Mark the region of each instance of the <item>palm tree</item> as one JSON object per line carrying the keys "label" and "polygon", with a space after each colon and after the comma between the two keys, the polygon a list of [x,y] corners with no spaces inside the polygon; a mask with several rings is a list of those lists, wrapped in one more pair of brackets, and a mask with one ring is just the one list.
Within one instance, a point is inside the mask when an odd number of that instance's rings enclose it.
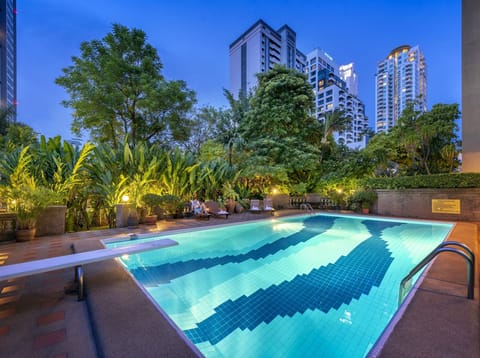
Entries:
{"label": "palm tree", "polygon": [[330,143],[330,139],[334,132],[349,130],[351,127],[352,121],[352,117],[345,115],[345,112],[337,108],[333,111],[325,113],[324,125],[324,129],[321,141],[322,145],[327,145]]}
{"label": "palm tree", "polygon": [[352,117],[345,115],[345,112],[337,108],[333,111],[325,113],[325,116],[323,126],[323,132],[321,140],[321,154],[320,161],[322,161],[324,157],[327,147],[331,146],[331,141],[333,133],[350,129],[352,124]]}
{"label": "palm tree", "polygon": [[223,117],[218,125],[218,137],[221,143],[228,147],[228,162],[230,166],[232,166],[233,158],[233,151],[234,145],[241,142],[241,138],[239,130],[239,125],[244,119],[246,114],[250,108],[250,101],[251,95],[245,95],[240,91],[238,100],[234,98],[233,94],[224,88],[224,94],[229,103],[230,107],[228,115]]}

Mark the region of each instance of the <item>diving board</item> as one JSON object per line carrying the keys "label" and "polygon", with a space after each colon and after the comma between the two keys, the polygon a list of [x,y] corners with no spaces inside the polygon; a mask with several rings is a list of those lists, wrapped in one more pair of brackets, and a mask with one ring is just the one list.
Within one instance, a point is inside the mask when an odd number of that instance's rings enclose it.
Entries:
{"label": "diving board", "polygon": [[0,266],[0,281],[41,273],[97,262],[121,256],[127,254],[131,254],[178,245],[178,242],[170,239],[163,239],[154,241],[113,248],[108,248],[96,250],[49,258],[2,266]]}

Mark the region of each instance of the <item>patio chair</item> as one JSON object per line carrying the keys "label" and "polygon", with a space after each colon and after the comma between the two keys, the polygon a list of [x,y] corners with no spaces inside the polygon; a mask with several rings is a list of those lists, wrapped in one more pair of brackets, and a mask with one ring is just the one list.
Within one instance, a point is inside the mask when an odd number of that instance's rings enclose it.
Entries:
{"label": "patio chair", "polygon": [[249,211],[251,212],[258,213],[262,212],[262,209],[260,207],[260,200],[256,199],[251,199],[250,202],[250,206]]}
{"label": "patio chair", "polygon": [[229,212],[224,210],[220,208],[219,203],[215,201],[208,201],[204,204],[206,205],[207,212],[215,217],[228,219],[229,213]]}
{"label": "patio chair", "polygon": [[272,199],[264,199],[264,209],[262,210],[270,212],[273,216],[274,215],[274,211]]}

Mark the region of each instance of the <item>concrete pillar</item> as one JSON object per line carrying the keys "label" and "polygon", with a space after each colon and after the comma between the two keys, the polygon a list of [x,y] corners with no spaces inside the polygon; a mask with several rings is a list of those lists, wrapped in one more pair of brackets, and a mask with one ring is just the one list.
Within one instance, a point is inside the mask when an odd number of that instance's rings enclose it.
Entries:
{"label": "concrete pillar", "polygon": [[462,139],[463,143],[462,156],[462,172],[480,172],[480,1],[476,0],[462,0]]}
{"label": "concrete pillar", "polygon": [[119,228],[123,227],[127,227],[128,216],[130,211],[129,206],[131,205],[127,204],[117,204],[116,207],[116,227]]}

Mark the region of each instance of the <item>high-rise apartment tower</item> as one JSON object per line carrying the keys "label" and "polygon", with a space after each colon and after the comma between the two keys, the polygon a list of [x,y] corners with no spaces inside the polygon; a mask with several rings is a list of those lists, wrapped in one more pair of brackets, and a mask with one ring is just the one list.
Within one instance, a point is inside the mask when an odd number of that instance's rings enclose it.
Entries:
{"label": "high-rise apartment tower", "polygon": [[427,111],[427,85],[426,81],[427,73],[425,59],[423,54],[418,46],[413,47],[405,45],[396,48],[390,52],[386,58],[378,63],[376,75],[376,132],[387,132],[396,124],[408,102],[414,102],[416,111]]}
{"label": "high-rise apartment tower", "polygon": [[368,119],[365,115],[364,105],[358,97],[358,92],[357,77],[353,63],[341,66],[336,65],[331,56],[321,49],[315,49],[307,55],[307,59],[305,72],[314,90],[315,96],[315,113],[317,118],[322,122],[325,118],[325,114],[338,109],[342,111],[344,115],[351,118],[351,129],[344,131],[334,133],[335,141],[340,144],[343,144],[353,149],[360,149],[365,147],[366,143],[366,132],[368,128]]}
{"label": "high-rise apartment tower", "polygon": [[285,25],[279,29],[275,30],[260,19],[230,45],[230,89],[236,97],[241,91],[245,95],[257,85],[257,81],[256,74],[269,71],[276,64],[284,65],[289,68],[297,69],[298,71],[303,72],[306,60],[306,56],[296,48],[296,34],[289,26]]}
{"label": "high-rise apartment tower", "polygon": [[17,93],[16,68],[16,0],[0,0],[0,106],[4,107],[12,105],[16,105]]}

